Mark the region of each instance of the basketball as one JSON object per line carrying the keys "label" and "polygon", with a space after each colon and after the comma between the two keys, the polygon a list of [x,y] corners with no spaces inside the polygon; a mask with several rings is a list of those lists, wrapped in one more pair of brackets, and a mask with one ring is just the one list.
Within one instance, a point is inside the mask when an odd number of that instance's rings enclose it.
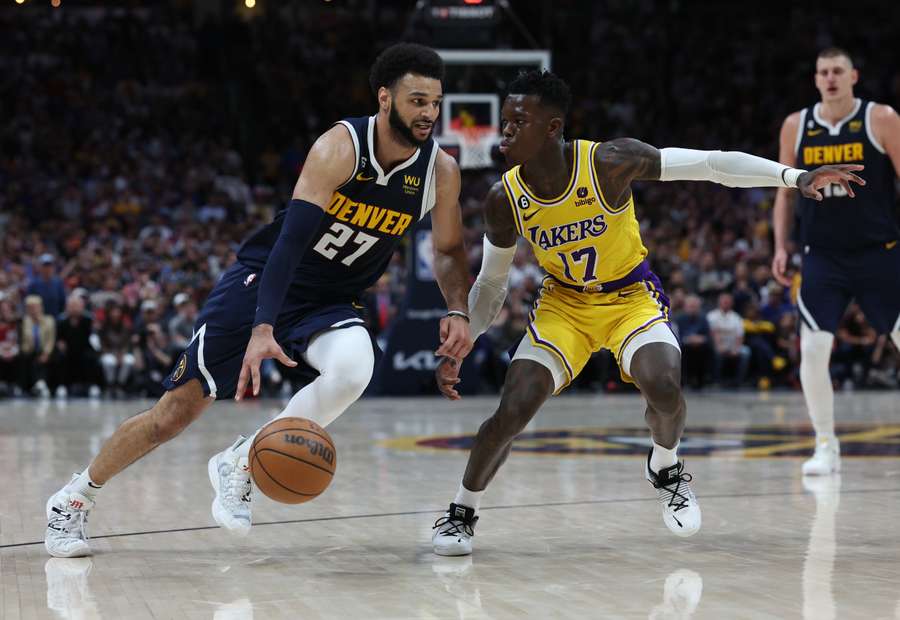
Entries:
{"label": "basketball", "polygon": [[250,464],[251,474],[257,488],[270,498],[278,502],[290,504],[299,504],[313,499],[325,491],[331,482],[336,468],[336,451],[332,440],[326,430],[311,420],[297,417],[277,419],[262,428],[257,434],[250,451]]}

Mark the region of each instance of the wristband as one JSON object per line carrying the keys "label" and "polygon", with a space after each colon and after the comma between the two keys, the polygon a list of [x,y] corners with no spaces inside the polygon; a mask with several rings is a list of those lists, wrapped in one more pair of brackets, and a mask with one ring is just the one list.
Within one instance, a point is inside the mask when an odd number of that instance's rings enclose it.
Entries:
{"label": "wristband", "polygon": [[782,170],[781,177],[785,187],[792,188],[796,188],[799,177],[802,173],[806,172],[805,170],[786,167]]}
{"label": "wristband", "polygon": [[459,317],[464,319],[467,323],[471,322],[468,314],[462,311],[452,310],[446,313],[445,317]]}

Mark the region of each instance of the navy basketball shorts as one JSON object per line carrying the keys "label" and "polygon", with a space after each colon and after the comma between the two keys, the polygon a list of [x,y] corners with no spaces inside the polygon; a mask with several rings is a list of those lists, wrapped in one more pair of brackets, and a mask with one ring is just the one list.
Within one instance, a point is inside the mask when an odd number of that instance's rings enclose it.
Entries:
{"label": "navy basketball shorts", "polygon": [[900,329],[900,247],[895,242],[859,250],[839,251],[816,248],[809,248],[803,256],[801,286],[797,301],[801,318],[809,328],[835,333],[849,303],[853,300],[857,302],[871,325],[881,334]]}
{"label": "navy basketball shorts", "polygon": [[[196,378],[203,388],[205,395],[221,399],[232,398],[235,394],[244,354],[251,335],[255,314],[260,273],[236,262],[225,273],[209,295],[195,322],[193,339],[178,359],[172,371],[163,381],[165,390],[172,390]],[[289,357],[299,364],[292,373],[310,381],[319,374],[306,363],[303,356],[314,336],[324,331],[364,324],[364,319],[352,303],[323,304],[306,301],[289,292],[274,325],[274,337]]]}

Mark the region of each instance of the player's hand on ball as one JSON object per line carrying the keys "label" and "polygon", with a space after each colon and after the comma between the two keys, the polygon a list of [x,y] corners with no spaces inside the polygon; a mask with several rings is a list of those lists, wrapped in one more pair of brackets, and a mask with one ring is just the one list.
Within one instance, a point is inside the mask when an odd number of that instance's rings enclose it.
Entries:
{"label": "player's hand on ball", "polygon": [[461,398],[455,387],[460,381],[458,377],[461,365],[461,361],[450,357],[443,357],[439,363],[435,371],[437,383],[441,393],[451,400],[458,400]]}
{"label": "player's hand on ball", "polygon": [[469,327],[469,323],[465,318],[458,316],[446,316],[440,320],[440,347],[436,350],[435,355],[440,356],[447,356],[462,360],[470,352],[473,346],[473,341]]}
{"label": "player's hand on ball", "polygon": [[824,199],[819,190],[831,184],[840,184],[851,198],[855,196],[850,183],[851,181],[861,186],[866,184],[865,180],[853,173],[863,170],[865,166],[856,164],[838,164],[836,165],[825,165],[803,173],[797,178],[797,187],[805,197],[820,201]]}
{"label": "player's hand on ball", "polygon": [[248,381],[252,381],[253,396],[257,396],[261,385],[260,370],[261,362],[265,359],[273,358],[289,367],[295,367],[298,363],[288,357],[274,338],[272,325],[262,324],[253,328],[252,334],[246,350],[238,380],[235,400],[240,401],[246,388]]}

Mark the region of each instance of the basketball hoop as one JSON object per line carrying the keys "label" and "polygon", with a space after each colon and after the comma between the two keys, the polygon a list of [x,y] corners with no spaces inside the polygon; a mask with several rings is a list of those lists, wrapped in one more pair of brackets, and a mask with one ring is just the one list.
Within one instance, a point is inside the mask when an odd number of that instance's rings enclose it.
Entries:
{"label": "basketball hoop", "polygon": [[491,150],[496,138],[496,129],[488,125],[475,125],[466,127],[460,127],[455,130],[459,137],[460,153],[459,164],[462,169],[488,168],[493,166],[493,161],[491,155]]}

